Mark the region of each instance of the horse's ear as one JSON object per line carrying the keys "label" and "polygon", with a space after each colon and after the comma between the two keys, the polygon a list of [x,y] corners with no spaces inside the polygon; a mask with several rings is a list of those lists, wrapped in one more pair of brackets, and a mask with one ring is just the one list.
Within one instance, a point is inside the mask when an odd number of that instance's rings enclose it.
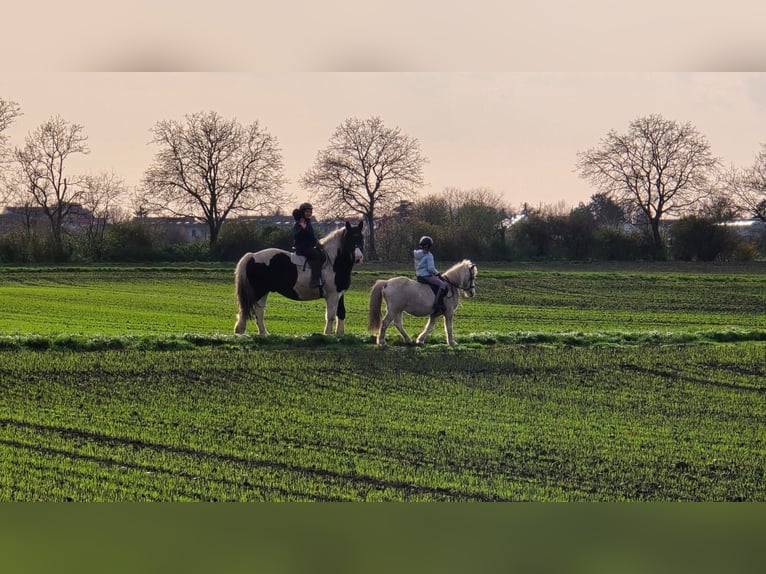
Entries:
{"label": "horse's ear", "polygon": [[365,220],[361,220],[358,225],[359,232],[360,231],[363,229],[364,221]]}
{"label": "horse's ear", "polygon": [[351,225],[347,220],[345,223],[345,227],[347,231],[350,231],[351,229]]}

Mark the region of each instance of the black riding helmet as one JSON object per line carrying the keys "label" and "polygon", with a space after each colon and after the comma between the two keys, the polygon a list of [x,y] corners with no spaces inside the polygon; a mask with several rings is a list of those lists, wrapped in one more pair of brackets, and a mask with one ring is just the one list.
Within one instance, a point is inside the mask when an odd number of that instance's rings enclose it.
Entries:
{"label": "black riding helmet", "polygon": [[302,213],[306,211],[304,210],[312,210],[313,212],[313,207],[310,203],[306,202],[300,205],[298,209]]}
{"label": "black riding helmet", "polygon": [[421,247],[425,247],[430,248],[433,246],[433,240],[428,236],[422,236],[419,242],[419,246]]}

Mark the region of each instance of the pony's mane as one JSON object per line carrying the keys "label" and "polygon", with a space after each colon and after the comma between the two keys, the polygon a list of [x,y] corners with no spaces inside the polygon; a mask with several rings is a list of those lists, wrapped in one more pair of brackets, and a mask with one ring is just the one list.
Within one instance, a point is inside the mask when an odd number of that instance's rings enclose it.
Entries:
{"label": "pony's mane", "polygon": [[464,267],[466,268],[470,268],[473,264],[469,259],[465,259],[462,261],[457,263],[451,267],[445,272],[444,273],[445,275]]}

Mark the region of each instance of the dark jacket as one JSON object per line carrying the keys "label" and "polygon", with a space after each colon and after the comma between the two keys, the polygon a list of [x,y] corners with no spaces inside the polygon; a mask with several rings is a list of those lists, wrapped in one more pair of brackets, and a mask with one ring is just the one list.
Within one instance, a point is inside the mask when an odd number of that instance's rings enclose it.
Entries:
{"label": "dark jacket", "polygon": [[314,234],[313,228],[310,221],[307,221],[306,227],[304,228],[296,221],[293,228],[294,242],[293,246],[297,254],[302,255],[316,247],[318,242]]}

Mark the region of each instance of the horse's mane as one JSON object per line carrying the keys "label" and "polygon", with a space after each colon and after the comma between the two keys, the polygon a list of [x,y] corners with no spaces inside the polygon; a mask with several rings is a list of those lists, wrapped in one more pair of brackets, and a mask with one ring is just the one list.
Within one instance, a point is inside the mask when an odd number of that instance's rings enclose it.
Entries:
{"label": "horse's mane", "polygon": [[451,267],[445,272],[442,274],[446,275],[459,270],[462,268],[470,268],[474,264],[468,259],[464,259],[464,260],[455,264]]}
{"label": "horse's mane", "polygon": [[326,236],[322,238],[318,241],[321,246],[326,247],[341,239],[345,231],[345,225],[333,231]]}

